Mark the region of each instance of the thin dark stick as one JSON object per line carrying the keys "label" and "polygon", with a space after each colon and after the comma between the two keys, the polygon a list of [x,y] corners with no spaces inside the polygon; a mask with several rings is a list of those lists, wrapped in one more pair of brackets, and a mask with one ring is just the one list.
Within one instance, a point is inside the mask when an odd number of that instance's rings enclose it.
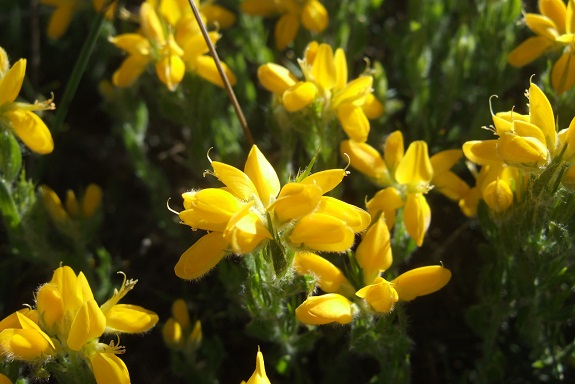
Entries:
{"label": "thin dark stick", "polygon": [[193,0],[188,0],[201,31],[211,54],[214,60],[219,73],[223,81],[226,90],[243,129],[245,135],[250,145],[254,145],[254,141],[242,111],[228,78],[225,73],[215,48],[209,36],[207,29],[202,20],[199,12]]}

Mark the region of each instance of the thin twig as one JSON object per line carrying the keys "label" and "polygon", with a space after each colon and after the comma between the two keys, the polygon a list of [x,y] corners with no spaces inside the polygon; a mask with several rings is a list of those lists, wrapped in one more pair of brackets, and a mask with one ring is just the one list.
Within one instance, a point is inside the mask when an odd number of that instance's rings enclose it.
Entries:
{"label": "thin twig", "polygon": [[219,73],[223,81],[226,90],[243,129],[245,135],[250,145],[254,145],[254,141],[241,108],[238,102],[228,78],[225,73],[218,55],[214,46],[210,38],[206,27],[203,21],[196,5],[193,0],[188,0],[206,43],[214,60]]}

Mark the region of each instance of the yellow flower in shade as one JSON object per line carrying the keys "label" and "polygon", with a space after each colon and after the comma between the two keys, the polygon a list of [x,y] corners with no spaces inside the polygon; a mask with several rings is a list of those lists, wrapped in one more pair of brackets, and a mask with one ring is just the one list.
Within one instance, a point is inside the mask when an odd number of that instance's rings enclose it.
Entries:
{"label": "yellow flower in shade", "polygon": [[321,325],[336,322],[342,324],[349,324],[353,319],[353,313],[352,302],[342,295],[334,293],[330,293],[319,296],[309,296],[295,311],[296,316],[301,323],[312,325]]}
{"label": "yellow flower in shade", "polygon": [[575,3],[571,0],[567,0],[567,5],[561,0],[539,0],[539,8],[540,14],[528,13],[524,14],[524,22],[537,36],[529,38],[508,54],[508,62],[512,65],[518,67],[526,65],[549,51],[554,50],[560,51],[561,55],[554,65],[551,74],[551,84],[557,93],[561,94],[572,88],[575,83]]}
{"label": "yellow flower in shade", "polygon": [[51,110],[55,108],[54,104],[51,99],[43,102],[36,102],[32,104],[16,101],[21,89],[25,75],[26,67],[26,59],[19,59],[10,69],[8,58],[6,53],[0,46],[0,63],[2,67],[0,70],[0,130],[3,130],[14,133],[31,151],[41,154],[47,154],[53,152],[54,146],[52,137],[46,125],[38,115],[32,111]]}
{"label": "yellow flower in shade", "polygon": [[354,140],[345,140],[340,144],[340,154],[349,156],[352,166],[370,178],[374,183],[385,188],[377,193],[367,204],[369,213],[374,216],[381,212],[389,229],[394,226],[396,214],[396,210],[403,207],[403,218],[407,232],[414,239],[418,246],[422,245],[425,234],[430,224],[431,218],[431,212],[424,195],[437,183],[439,186],[438,191],[455,200],[459,200],[468,193],[469,186],[449,169],[461,158],[461,150],[448,150],[439,153],[429,158],[427,144],[423,141],[415,141],[404,151],[403,134],[398,130],[389,135],[385,143],[383,157],[376,149],[365,143],[360,143]]}
{"label": "yellow flower in shade", "polygon": [[194,279],[200,277],[214,267],[222,258],[231,253],[242,255],[250,253],[270,241],[279,239],[283,247],[299,250],[309,249],[319,251],[342,252],[352,247],[355,233],[363,231],[369,223],[370,217],[368,213],[356,207],[323,195],[337,186],[347,173],[342,169],[332,169],[309,175],[296,182],[289,183],[281,187],[278,176],[271,165],[257,147],[253,146],[249,154],[243,171],[221,162],[212,161],[213,171],[207,173],[213,174],[224,184],[226,188],[211,188],[183,193],[184,209],[178,214],[183,223],[195,229],[210,231],[183,254],[175,267],[176,274],[183,279]]}
{"label": "yellow flower in shade", "polygon": [[337,118],[343,129],[350,138],[359,142],[366,142],[370,129],[370,125],[366,111],[370,118],[378,118],[383,112],[383,107],[375,98],[372,93],[373,77],[367,74],[363,74],[358,78],[348,82],[348,72],[346,58],[343,49],[339,48],[334,52],[331,46],[327,44],[319,44],[314,41],[307,46],[303,59],[298,60],[304,77],[301,81],[286,68],[272,63],[264,64],[258,68],[258,78],[263,87],[275,94],[275,100],[281,104],[288,112],[297,112],[319,102],[323,121],[328,121]]}
{"label": "yellow flower in shade", "polygon": [[433,293],[444,287],[449,281],[451,277],[451,272],[442,266],[427,266],[410,270],[400,275],[391,282],[399,297],[399,300],[406,301],[411,301],[417,297]]}
{"label": "yellow flower in shade", "polygon": [[164,341],[168,347],[177,350],[186,350],[184,351],[192,352],[199,348],[202,340],[202,332],[201,323],[198,319],[192,327],[187,304],[183,299],[176,299],[172,305],[172,316],[167,320],[162,329]]}
{"label": "yellow flower in shade", "polygon": [[12,384],[12,381],[6,376],[0,373],[0,384]]}
{"label": "yellow flower in shade", "polygon": [[89,184],[79,202],[75,194],[72,190],[67,190],[65,203],[63,204],[58,196],[52,189],[45,185],[39,186],[40,193],[47,211],[54,222],[61,224],[65,224],[74,221],[88,220],[94,217],[101,206],[102,200],[102,190],[97,184]]}
{"label": "yellow flower in shade", "polygon": [[302,251],[304,252],[296,252],[293,262],[294,270],[301,275],[310,275],[314,277],[318,286],[326,293],[340,293],[346,296],[353,295],[354,291],[353,287],[349,281],[345,276],[340,269],[324,258],[314,253]]}
{"label": "yellow flower in shade", "polygon": [[124,348],[111,342],[109,345],[99,342],[99,338],[106,332],[120,333],[118,332],[137,333],[146,332],[158,322],[157,314],[138,306],[118,304],[119,300],[135,285],[136,281],[124,279],[121,289],[115,292],[112,298],[99,307],[94,298],[90,287],[82,271],[77,276],[70,267],[64,266],[55,270],[51,281],[41,286],[36,293],[36,309],[17,311],[0,322],[0,350],[2,354],[13,359],[32,361],[49,357],[62,358],[73,355],[75,359],[85,359],[93,371],[98,384],[129,383],[130,379],[126,366],[116,355],[124,353]]}
{"label": "yellow flower in shade", "polygon": [[242,380],[241,384],[270,384],[270,381],[267,376],[265,370],[264,360],[263,356],[258,345],[258,350],[256,358],[256,367],[254,372],[252,376],[246,382]]}
{"label": "yellow flower in shade", "polygon": [[93,8],[98,12],[102,11],[104,5],[107,5],[105,17],[110,20],[111,20],[116,12],[117,6],[117,0],[112,1],[106,0],[40,0],[41,3],[55,8],[51,15],[47,29],[47,34],[50,39],[59,39],[65,34],[72,21],[75,14],[89,8],[91,3],[93,4]]}
{"label": "yellow flower in shade", "polygon": [[528,172],[539,172],[546,167],[560,150],[554,115],[551,105],[545,95],[538,86],[531,82],[528,94],[529,102],[529,115],[522,115],[513,111],[493,114],[494,127],[491,129],[498,138],[493,140],[477,141],[470,141],[463,144],[463,151],[466,157],[473,162],[482,165],[490,165],[502,163],[521,168]]}
{"label": "yellow flower in shade", "polygon": [[246,0],[241,5],[241,10],[245,13],[253,15],[267,17],[279,15],[280,17],[275,26],[274,35],[277,50],[283,50],[295,39],[301,24],[307,31],[320,33],[328,27],[329,17],[327,11],[320,1],[316,0]]}

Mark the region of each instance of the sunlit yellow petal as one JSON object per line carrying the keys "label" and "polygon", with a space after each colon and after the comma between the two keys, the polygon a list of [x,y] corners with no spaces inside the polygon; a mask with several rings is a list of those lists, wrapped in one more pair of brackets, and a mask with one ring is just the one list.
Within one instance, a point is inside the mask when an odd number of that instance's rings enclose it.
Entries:
{"label": "sunlit yellow petal", "polygon": [[212,166],[216,177],[229,188],[232,193],[240,199],[246,201],[252,200],[254,196],[258,196],[257,190],[251,179],[243,172],[237,168],[221,162],[213,161]]}
{"label": "sunlit yellow petal", "polygon": [[341,220],[355,232],[360,232],[367,228],[371,220],[369,213],[353,205],[347,203],[335,198],[327,196],[322,196],[316,210],[317,213],[326,214]]}
{"label": "sunlit yellow petal", "polygon": [[510,186],[507,182],[503,180],[498,178],[498,179],[490,183],[483,188],[483,198],[486,203],[491,209],[497,213],[501,213],[505,211],[512,205],[514,197],[513,192]]}
{"label": "sunlit yellow petal", "polygon": [[411,185],[418,185],[423,184],[425,185],[431,181],[433,174],[433,170],[428,153],[427,143],[423,141],[414,141],[409,146],[404,156],[399,163],[395,171],[395,178],[400,184]]}
{"label": "sunlit yellow petal", "polygon": [[315,213],[302,217],[295,225],[289,239],[294,246],[318,251],[333,252],[342,252],[348,249],[353,245],[354,239],[354,232],[344,221],[330,215],[319,213]]}
{"label": "sunlit yellow petal", "polygon": [[273,167],[255,144],[253,145],[248,155],[244,168],[244,172],[254,184],[260,199],[265,207],[277,196],[280,190],[280,181]]}
{"label": "sunlit yellow petal", "polygon": [[97,384],[129,384],[130,382],[129,372],[125,364],[118,356],[113,353],[98,353],[90,356],[90,360],[92,368]]}
{"label": "sunlit yellow petal", "polygon": [[34,361],[45,358],[54,353],[53,345],[50,345],[48,336],[35,329],[17,329],[11,328],[0,331],[0,355],[4,358],[8,358],[33,362]]}
{"label": "sunlit yellow petal", "polygon": [[546,139],[547,147],[553,155],[556,144],[556,128],[553,110],[548,99],[541,89],[535,84],[531,82],[529,90],[529,110],[530,122],[540,128]]}
{"label": "sunlit yellow petal", "polygon": [[139,306],[127,304],[116,304],[105,313],[106,323],[106,332],[140,333],[145,332],[155,326],[158,321],[158,315],[152,311],[151,311]]}
{"label": "sunlit yellow petal", "polygon": [[79,351],[89,340],[102,335],[106,326],[106,319],[102,311],[94,300],[88,300],[78,311],[72,322],[67,340],[67,344],[69,348],[75,351]]}
{"label": "sunlit yellow petal", "polygon": [[175,267],[175,273],[179,278],[189,280],[199,278],[215,267],[218,262],[227,254],[228,243],[223,237],[222,232],[213,232],[205,235],[183,253]]}
{"label": "sunlit yellow petal", "polygon": [[117,47],[133,55],[137,55],[146,56],[150,54],[150,41],[140,34],[134,33],[127,33],[112,37],[108,40]]}
{"label": "sunlit yellow petal", "polygon": [[525,22],[528,27],[535,33],[552,41],[559,35],[555,23],[549,18],[545,16],[539,14],[531,13],[527,13],[524,17]]}
{"label": "sunlit yellow petal", "polygon": [[370,124],[362,108],[354,105],[355,104],[342,104],[337,110],[337,116],[344,130],[350,139],[360,142],[366,142],[370,129]]}
{"label": "sunlit yellow petal", "polygon": [[[220,87],[224,87],[223,81],[218,71],[215,63],[213,58],[209,56],[200,56],[195,63],[196,66],[195,69],[198,75],[212,83]],[[229,81],[231,86],[235,85],[237,81],[236,77],[229,67],[223,62],[221,64],[225,74]]]}
{"label": "sunlit yellow petal", "polygon": [[317,206],[323,193],[322,189],[318,186],[314,184],[292,183],[288,183],[283,186],[277,199],[271,208],[272,208],[280,223],[298,219],[312,212]]}
{"label": "sunlit yellow petal", "polygon": [[423,194],[419,193],[408,193],[403,213],[403,218],[407,232],[414,240],[419,247],[421,247],[426,233],[429,227],[431,220],[431,213],[430,208]]}
{"label": "sunlit yellow petal", "polygon": [[270,381],[267,376],[265,370],[264,360],[263,355],[260,350],[258,345],[258,350],[256,358],[256,367],[254,372],[246,383],[247,384],[270,384]]}
{"label": "sunlit yellow petal", "polygon": [[341,169],[330,169],[314,173],[313,173],[308,176],[301,181],[302,184],[313,184],[318,186],[322,190],[322,194],[327,193],[337,187],[341,183],[343,179],[347,174],[345,170]]}
{"label": "sunlit yellow petal", "polygon": [[335,322],[342,324],[350,323],[353,319],[351,303],[348,299],[341,295],[333,293],[329,293],[324,295],[308,297],[295,311],[297,319],[304,324],[319,325]]}
{"label": "sunlit yellow petal", "polygon": [[557,27],[559,34],[565,33],[566,17],[566,8],[565,3],[561,0],[539,0],[538,4],[540,12],[545,16],[551,19]]}
{"label": "sunlit yellow petal", "polygon": [[467,159],[471,161],[480,165],[484,165],[499,164],[502,162],[502,158],[499,155],[497,149],[498,140],[485,140],[483,141],[471,141],[465,142],[462,148],[463,152]]}
{"label": "sunlit yellow petal", "polygon": [[144,2],[140,8],[140,22],[143,34],[150,40],[154,41],[161,45],[161,44],[165,43],[165,39],[164,32],[162,27],[161,22],[156,12],[152,6],[148,3]]}
{"label": "sunlit yellow petal", "polygon": [[445,286],[449,281],[451,277],[451,272],[442,266],[428,266],[410,270],[402,274],[392,281],[392,283],[398,294],[401,301],[410,301],[416,298],[416,297],[426,295],[437,291]]}
{"label": "sunlit yellow petal", "polygon": [[169,90],[173,91],[179,84],[182,80],[184,76],[186,70],[185,65],[182,59],[178,56],[170,55],[161,58],[155,65],[156,73],[161,81],[167,86]]}
{"label": "sunlit yellow petal", "polygon": [[6,103],[14,102],[20,92],[25,75],[26,67],[26,59],[21,59],[16,62],[0,80],[0,106]]}
{"label": "sunlit yellow petal", "polygon": [[296,252],[294,257],[293,266],[296,272],[301,275],[310,275],[314,276],[318,285],[324,292],[331,293],[341,293],[345,295],[353,294],[353,288],[341,270],[324,258],[314,253],[303,251],[305,252]]}
{"label": "sunlit yellow petal", "polygon": [[242,255],[250,252],[259,245],[266,239],[272,239],[271,235],[259,216],[250,210],[250,205],[246,205],[240,210],[232,216],[224,232],[224,237],[228,242],[234,253]]}
{"label": "sunlit yellow petal", "polygon": [[371,199],[365,204],[371,216],[375,218],[378,214],[383,213],[388,228],[392,229],[395,223],[396,210],[403,207],[404,203],[399,191],[393,187],[389,187],[377,192],[372,199]]}
{"label": "sunlit yellow petal", "polygon": [[39,288],[36,295],[36,301],[38,313],[44,325],[47,329],[51,329],[55,324],[63,319],[65,312],[64,302],[61,293],[56,284],[48,283]]}
{"label": "sunlit yellow petal", "polygon": [[546,164],[549,153],[546,146],[538,140],[531,137],[522,137],[511,133],[507,133],[499,138],[497,149],[500,156],[507,164],[518,165],[535,168]]}
{"label": "sunlit yellow petal", "polygon": [[469,192],[470,188],[468,184],[454,173],[452,172],[445,172],[438,175],[434,175],[432,182],[434,187],[434,191],[437,191],[441,193],[451,200],[457,201],[465,197]]}
{"label": "sunlit yellow petal", "polygon": [[376,119],[383,115],[385,108],[384,104],[377,99],[375,95],[371,94],[366,95],[363,104],[361,106],[367,118],[371,120]]}
{"label": "sunlit yellow petal", "polygon": [[295,112],[299,111],[313,103],[315,99],[317,92],[317,88],[314,83],[306,81],[302,82],[299,82],[287,89],[285,91],[282,96],[282,101],[284,106],[287,111],[291,112]]}
{"label": "sunlit yellow petal", "polygon": [[124,60],[120,66],[114,73],[112,77],[112,82],[115,86],[120,87],[128,87],[132,85],[136,80],[144,71],[150,60],[147,56],[135,55],[130,55]]}
{"label": "sunlit yellow petal", "polygon": [[264,88],[277,95],[282,95],[287,89],[291,87],[297,82],[297,78],[285,67],[272,63],[267,63],[259,67],[257,73],[258,79]]}
{"label": "sunlit yellow petal", "polygon": [[379,219],[369,228],[363,236],[355,254],[356,259],[363,272],[364,280],[364,284],[371,284],[380,272],[387,270],[391,265],[393,260],[392,255],[389,229],[386,224],[384,215],[381,215]]}
{"label": "sunlit yellow petal", "polygon": [[179,213],[179,217],[185,224],[195,228],[213,231],[218,231],[222,232],[230,219],[244,204],[229,192],[223,189],[217,188],[209,188],[195,192],[187,192],[183,194],[185,210]]}
{"label": "sunlit yellow petal", "polygon": [[351,140],[344,140],[340,145],[340,152],[343,158],[349,157],[351,162],[351,166],[372,179],[378,184],[382,186],[390,185],[391,181],[385,162],[377,150],[366,143],[361,143]]}
{"label": "sunlit yellow petal", "polygon": [[357,296],[365,299],[376,312],[383,313],[388,313],[392,311],[399,298],[398,294],[392,284],[382,278],[377,278],[374,284],[368,285],[356,292]]}
{"label": "sunlit yellow petal", "polygon": [[373,78],[369,76],[362,75],[348,83],[344,89],[340,92],[336,93],[333,99],[333,108],[337,108],[341,105],[351,103],[353,103],[369,94],[373,83]]}
{"label": "sunlit yellow petal", "polygon": [[235,14],[225,8],[215,4],[206,3],[202,5],[201,10],[202,14],[206,17],[209,23],[217,23],[218,26],[222,28],[228,28],[232,26],[235,22],[236,18]]}
{"label": "sunlit yellow petal", "polygon": [[334,55],[334,61],[336,69],[336,84],[333,90],[338,91],[344,89],[347,83],[348,75],[347,61],[344,50],[341,48],[337,48]]}
{"label": "sunlit yellow petal", "polygon": [[403,158],[404,156],[404,142],[402,132],[398,130],[391,133],[387,138],[385,142],[384,149],[384,156],[385,162],[387,166],[393,173]]}
{"label": "sunlit yellow petal", "polygon": [[337,84],[337,75],[333,52],[331,46],[327,44],[320,44],[317,50],[311,71],[311,75],[315,83],[324,90],[331,90]]}
{"label": "sunlit yellow petal", "polygon": [[568,3],[566,12],[565,17],[565,31],[567,34],[571,33],[575,33],[575,2],[572,0],[568,0],[567,3]]}
{"label": "sunlit yellow petal", "polygon": [[50,131],[40,117],[31,111],[16,109],[5,113],[11,123],[13,131],[24,144],[34,152],[41,154],[47,154],[52,152],[54,148],[54,143]]}

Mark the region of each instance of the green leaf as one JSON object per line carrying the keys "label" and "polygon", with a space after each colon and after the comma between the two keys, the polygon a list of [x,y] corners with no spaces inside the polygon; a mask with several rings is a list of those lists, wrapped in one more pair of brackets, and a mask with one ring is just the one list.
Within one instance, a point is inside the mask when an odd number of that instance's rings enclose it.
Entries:
{"label": "green leaf", "polygon": [[3,177],[10,183],[14,181],[19,174],[22,164],[22,156],[19,143],[11,132],[5,131],[0,134],[0,171]]}

